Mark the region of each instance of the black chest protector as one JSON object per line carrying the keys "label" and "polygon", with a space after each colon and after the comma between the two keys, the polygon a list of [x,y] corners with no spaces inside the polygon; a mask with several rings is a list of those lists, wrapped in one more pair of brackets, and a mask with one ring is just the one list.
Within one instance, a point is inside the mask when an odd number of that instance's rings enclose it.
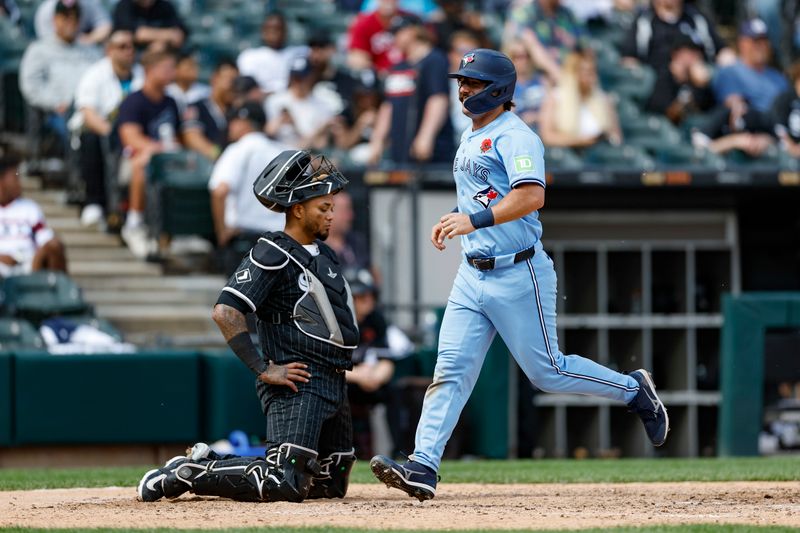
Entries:
{"label": "black chest protector", "polygon": [[312,338],[343,348],[353,349],[358,345],[359,334],[350,287],[339,269],[339,265],[332,250],[322,244],[319,245],[320,252],[317,256],[313,256],[297,242],[281,233],[266,234],[266,240],[279,248],[293,262],[303,270],[301,285],[305,292],[294,305],[291,316],[295,326],[302,332]]}

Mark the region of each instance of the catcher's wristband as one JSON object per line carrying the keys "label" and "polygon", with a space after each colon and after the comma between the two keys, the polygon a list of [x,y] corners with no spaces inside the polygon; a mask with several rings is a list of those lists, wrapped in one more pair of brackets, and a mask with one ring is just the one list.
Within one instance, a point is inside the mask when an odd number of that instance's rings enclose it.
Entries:
{"label": "catcher's wristband", "polygon": [[486,208],[486,209],[469,215],[470,222],[476,230],[477,229],[493,226],[495,222],[493,213],[491,208]]}
{"label": "catcher's wristband", "polygon": [[234,336],[228,341],[228,345],[242,362],[253,372],[258,376],[262,374],[267,369],[268,365],[262,358],[256,349],[250,337],[249,333],[245,331]]}

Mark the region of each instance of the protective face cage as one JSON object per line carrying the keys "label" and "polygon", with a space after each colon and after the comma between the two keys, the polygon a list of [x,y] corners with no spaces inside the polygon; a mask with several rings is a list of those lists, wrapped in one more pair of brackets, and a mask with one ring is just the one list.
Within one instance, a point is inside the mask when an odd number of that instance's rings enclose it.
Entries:
{"label": "protective face cage", "polygon": [[279,212],[284,212],[291,206],[318,197],[336,193],[343,189],[348,181],[324,155],[313,156],[307,151],[288,150],[281,153],[267,165],[254,183],[254,192],[259,201],[267,208]]}

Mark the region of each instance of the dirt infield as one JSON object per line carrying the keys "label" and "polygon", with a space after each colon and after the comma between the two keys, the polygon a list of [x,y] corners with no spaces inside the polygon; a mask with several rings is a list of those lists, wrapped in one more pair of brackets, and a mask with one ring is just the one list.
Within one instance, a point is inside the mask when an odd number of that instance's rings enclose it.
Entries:
{"label": "dirt infield", "polygon": [[147,503],[136,502],[134,488],[68,489],[0,492],[0,526],[57,527],[135,527],[215,528],[265,526],[337,526],[357,528],[450,529],[576,528],[697,523],[727,523],[796,526],[800,523],[800,482],[717,482],[711,483],[641,483],[623,484],[505,485],[449,484],[441,486],[435,500],[422,503],[378,485],[352,485],[346,500],[311,501],[300,504],[278,503],[244,503],[187,495],[176,500]]}

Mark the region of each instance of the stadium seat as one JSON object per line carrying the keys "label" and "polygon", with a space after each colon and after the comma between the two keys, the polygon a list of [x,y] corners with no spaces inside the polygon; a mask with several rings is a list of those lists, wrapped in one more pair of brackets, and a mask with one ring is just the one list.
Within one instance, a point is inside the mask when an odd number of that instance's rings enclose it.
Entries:
{"label": "stadium seat", "polygon": [[617,96],[616,101],[616,107],[619,121],[622,126],[629,120],[638,119],[642,116],[643,112],[640,106],[634,101],[630,99]]}
{"label": "stadium seat", "polygon": [[656,79],[656,75],[652,68],[643,65],[633,68],[625,67],[618,64],[610,64],[606,65],[598,64],[598,67],[602,67],[599,72],[602,87],[608,91],[615,93],[620,97],[633,99],[642,106],[650,98]]}
{"label": "stadium seat", "polygon": [[610,170],[616,168],[632,171],[652,170],[655,166],[653,159],[644,151],[640,148],[630,145],[613,146],[605,143],[601,143],[587,149],[585,153],[584,161],[587,166],[603,167]]}
{"label": "stadium seat", "polygon": [[28,274],[6,278],[2,288],[4,293],[5,307],[8,313],[13,316],[27,319],[36,323],[50,316],[83,314],[91,312],[91,307],[83,300],[79,287],[63,272],[41,271]]}
{"label": "stadium seat", "polygon": [[40,349],[44,348],[44,341],[32,324],[25,320],[13,318],[0,318],[0,352],[6,352],[21,349]]}
{"label": "stadium seat", "polygon": [[599,71],[606,71],[615,67],[618,67],[620,63],[620,54],[612,44],[611,42],[604,38],[597,38],[589,40],[589,46],[595,54]]}
{"label": "stadium seat", "polygon": [[545,167],[548,172],[557,171],[567,171],[580,169],[583,165],[581,158],[573,151],[567,148],[557,147],[545,149]]}
{"label": "stadium seat", "polygon": [[22,56],[27,46],[28,42],[16,27],[11,26],[7,19],[0,17],[0,132],[10,132],[21,133],[25,131],[25,110],[26,106],[19,88],[18,74]]}
{"label": "stadium seat", "polygon": [[637,117],[630,116],[620,122],[624,135],[624,143],[639,147],[653,153],[663,148],[676,146],[681,144],[682,140],[680,132],[665,118],[649,114],[643,114]]}
{"label": "stadium seat", "polygon": [[158,153],[151,159],[148,169],[147,218],[148,225],[156,236],[197,235],[211,239],[215,238],[208,186],[211,170],[211,163],[199,154],[192,152]]}
{"label": "stadium seat", "polygon": [[[764,169],[772,172],[782,163],[781,152],[776,145],[769,147],[765,153],[758,157],[753,157],[742,151],[738,150],[732,150],[725,155],[725,160],[728,167],[746,170],[751,170]],[[783,161],[786,161],[784,157]]]}
{"label": "stadium seat", "polygon": [[666,146],[661,147],[655,151],[657,161],[660,167],[675,168],[680,167],[697,166],[711,168],[718,170],[723,170],[726,164],[723,158],[704,148],[697,148],[687,143],[683,144]]}
{"label": "stadium seat", "polygon": [[796,172],[800,171],[800,159],[792,156],[784,150],[780,150],[778,154],[778,158],[780,170]]}

